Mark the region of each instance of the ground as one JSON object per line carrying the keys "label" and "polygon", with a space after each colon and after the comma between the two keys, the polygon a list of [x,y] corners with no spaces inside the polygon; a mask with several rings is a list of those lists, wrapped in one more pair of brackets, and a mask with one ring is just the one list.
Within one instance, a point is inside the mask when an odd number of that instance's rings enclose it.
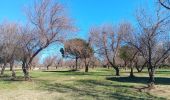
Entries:
{"label": "ground", "polygon": [[29,81],[23,81],[23,76],[22,72],[18,70],[17,72],[17,76],[18,76],[16,81],[11,81],[10,78],[10,72],[6,71],[5,75],[0,77],[0,100],[165,100],[170,99],[170,70],[163,69],[156,72],[156,85],[155,89],[151,90],[141,90],[141,88],[145,87],[147,83],[147,79],[148,74],[146,72],[140,73],[135,72],[136,77],[132,79],[128,77],[130,71],[126,71],[122,70],[121,72],[121,76],[119,77],[114,76],[115,72],[111,69],[104,69],[100,68],[98,69],[90,69],[90,73],[84,73],[83,71],[73,72],[67,70],[53,71],[32,71],[30,74],[32,78],[32,80],[28,82]]}

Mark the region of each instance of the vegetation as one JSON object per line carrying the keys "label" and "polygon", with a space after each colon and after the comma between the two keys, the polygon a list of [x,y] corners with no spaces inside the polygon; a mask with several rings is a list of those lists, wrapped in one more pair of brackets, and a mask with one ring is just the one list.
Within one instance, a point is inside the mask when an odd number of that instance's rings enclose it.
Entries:
{"label": "vegetation", "polygon": [[[1,93],[0,97],[6,99],[11,99],[11,97],[15,100],[31,99],[44,100],[69,100],[67,99],[76,100],[80,99],[97,100],[126,100],[124,99],[131,100],[152,100],[150,99],[159,100],[164,100],[169,98],[169,93],[168,89],[170,88],[169,85],[170,85],[169,81],[170,75],[169,77],[170,70],[161,70],[157,72],[157,76],[156,81],[157,85],[161,91],[156,89],[152,90],[141,90],[140,92],[140,88],[146,87],[145,86],[147,78],[147,72],[146,70],[141,73],[136,73],[135,71],[135,76],[137,76],[133,79],[128,77],[129,76],[129,72],[121,71],[121,74],[122,73],[120,77],[114,76],[112,75],[116,74],[110,69],[106,69],[100,68],[99,69],[95,69],[90,71],[89,73],[85,73],[83,70],[79,72],[76,72],[68,71],[68,69],[63,69],[58,71],[52,70],[54,71],[32,71],[31,73],[32,77],[32,81],[26,82],[28,81],[24,81],[21,70],[17,70],[16,72],[18,76],[16,81],[11,81],[10,79],[10,75],[8,71],[7,72],[2,78],[1,76],[0,89]],[[153,95],[152,91],[154,91]]]}
{"label": "vegetation", "polygon": [[[126,21],[114,25],[110,24],[98,25],[94,26],[89,29],[88,36],[84,39],[74,37],[69,33],[77,32],[77,27],[74,26],[70,17],[66,13],[64,6],[59,1],[51,0],[35,0],[34,4],[26,12],[28,24],[13,23],[5,21],[0,23],[0,64],[1,68],[0,73],[0,91],[1,93],[0,98],[5,99],[23,100],[31,99],[46,100],[66,100],[71,99],[76,100],[78,99],[83,100],[137,100],[163,100],[170,99],[169,91],[170,87],[170,28],[170,5],[169,0],[158,0],[157,4],[153,10],[151,11],[145,8],[138,9],[135,13],[136,23],[138,25],[133,26],[132,22]],[[62,56],[56,55],[59,51],[40,62],[39,54],[44,50],[58,44],[62,45],[60,52]],[[114,69],[109,69],[111,67]]]}

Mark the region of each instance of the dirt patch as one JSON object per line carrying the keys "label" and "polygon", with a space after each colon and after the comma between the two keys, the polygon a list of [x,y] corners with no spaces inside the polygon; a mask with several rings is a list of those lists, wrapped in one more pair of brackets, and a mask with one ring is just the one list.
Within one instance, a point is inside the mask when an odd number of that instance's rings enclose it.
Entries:
{"label": "dirt patch", "polygon": [[5,90],[1,91],[0,89],[0,94],[1,92],[0,96],[1,100],[66,100],[66,99],[68,100],[67,96],[63,94],[55,92],[44,91],[28,90],[17,90],[13,91],[15,90],[11,91],[9,90]]}
{"label": "dirt patch", "polygon": [[135,87],[135,90],[139,92],[145,92],[150,93],[150,94],[155,96],[162,97],[166,98],[170,100],[170,86],[166,85],[162,86],[163,85],[155,85],[154,88],[150,89],[152,88],[148,88],[148,86]]}

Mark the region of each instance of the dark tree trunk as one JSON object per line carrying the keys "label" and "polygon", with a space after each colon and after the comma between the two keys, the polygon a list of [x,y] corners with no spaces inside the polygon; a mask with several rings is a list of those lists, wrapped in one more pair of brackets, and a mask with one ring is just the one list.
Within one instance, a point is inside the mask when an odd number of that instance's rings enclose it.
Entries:
{"label": "dark tree trunk", "polygon": [[47,67],[47,70],[49,70],[49,64]]}
{"label": "dark tree trunk", "polygon": [[114,68],[116,72],[116,76],[120,76],[119,68],[118,67],[114,67]]}
{"label": "dark tree trunk", "polygon": [[78,70],[78,57],[77,56],[75,60],[77,61],[75,63],[77,64],[74,66],[76,66],[75,70]]}
{"label": "dark tree trunk", "polygon": [[88,72],[89,70],[88,65],[85,65],[85,72]]}
{"label": "dark tree trunk", "polygon": [[4,63],[4,65],[2,67],[1,71],[1,75],[3,75],[6,67],[6,63]]}
{"label": "dark tree trunk", "polygon": [[155,69],[153,68],[148,68],[149,74],[149,83],[154,83],[155,81],[154,72],[155,74]]}
{"label": "dark tree trunk", "polygon": [[133,67],[131,67],[130,76],[129,77],[133,78],[134,76]]}
{"label": "dark tree trunk", "polygon": [[154,88],[155,78],[155,67],[153,67],[150,63],[148,66],[149,79],[148,82],[149,83],[148,86],[150,88]]}

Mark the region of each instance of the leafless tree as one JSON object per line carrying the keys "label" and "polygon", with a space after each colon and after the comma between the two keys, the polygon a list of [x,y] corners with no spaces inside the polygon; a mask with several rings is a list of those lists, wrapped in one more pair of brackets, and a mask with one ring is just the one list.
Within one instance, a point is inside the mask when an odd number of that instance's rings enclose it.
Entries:
{"label": "leafless tree", "polygon": [[141,9],[137,14],[137,21],[139,26],[138,33],[134,32],[130,32],[132,33],[129,37],[129,44],[137,48],[143,57],[147,62],[148,69],[149,75],[149,83],[151,83],[151,87],[154,83],[155,79],[154,80],[155,70],[164,59],[169,55],[170,47],[169,43],[170,39],[169,31],[169,18],[170,16],[163,10],[159,7],[158,8],[155,12],[150,15],[145,12],[145,10]]}
{"label": "leafless tree", "polygon": [[44,67],[48,68],[46,69],[49,70],[49,67],[53,66],[56,59],[56,57],[48,56],[50,57],[47,57],[44,61]]}
{"label": "leafless tree", "polygon": [[118,51],[122,42],[123,42],[123,40],[124,30],[126,29],[125,25],[126,27],[125,23],[123,23],[119,25],[116,27],[115,25],[115,27],[111,25],[107,25],[103,26],[95,27],[92,28],[89,33],[93,44],[94,48],[96,48],[95,52],[107,59],[108,63],[115,69],[116,73],[117,76],[121,75],[119,73],[119,69],[117,65],[116,64],[116,59],[118,55]]}
{"label": "leafless tree", "polygon": [[1,54],[0,52],[1,63],[5,64],[4,65],[2,68],[1,73],[1,75],[3,75],[5,68],[8,62],[10,65],[10,69],[12,72],[12,78],[14,79],[16,77],[15,74],[14,67],[13,69],[14,61],[15,61],[19,60],[16,52],[18,48],[19,34],[18,36],[19,30],[19,24],[15,23],[8,22],[4,22],[0,25],[0,29],[1,45],[0,43],[1,47]]}
{"label": "leafless tree", "polygon": [[[36,0],[33,5],[33,6],[28,8],[27,12],[27,16],[29,20],[30,23],[31,21],[31,32],[30,30],[28,31],[32,33],[27,34],[23,35],[30,38],[27,42],[25,46],[25,48],[28,48],[24,50],[29,51],[31,50],[31,53],[27,54],[30,56],[28,58],[24,58],[25,62],[24,60],[23,68],[25,73],[25,77],[28,79],[29,79],[29,75],[28,68],[32,61],[35,56],[36,56],[43,50],[49,46],[54,43],[61,43],[65,37],[66,36],[65,34],[70,32],[74,30],[74,27],[72,26],[72,22],[65,13],[64,8],[62,5],[54,0]],[[30,36],[31,35],[33,36]]]}

